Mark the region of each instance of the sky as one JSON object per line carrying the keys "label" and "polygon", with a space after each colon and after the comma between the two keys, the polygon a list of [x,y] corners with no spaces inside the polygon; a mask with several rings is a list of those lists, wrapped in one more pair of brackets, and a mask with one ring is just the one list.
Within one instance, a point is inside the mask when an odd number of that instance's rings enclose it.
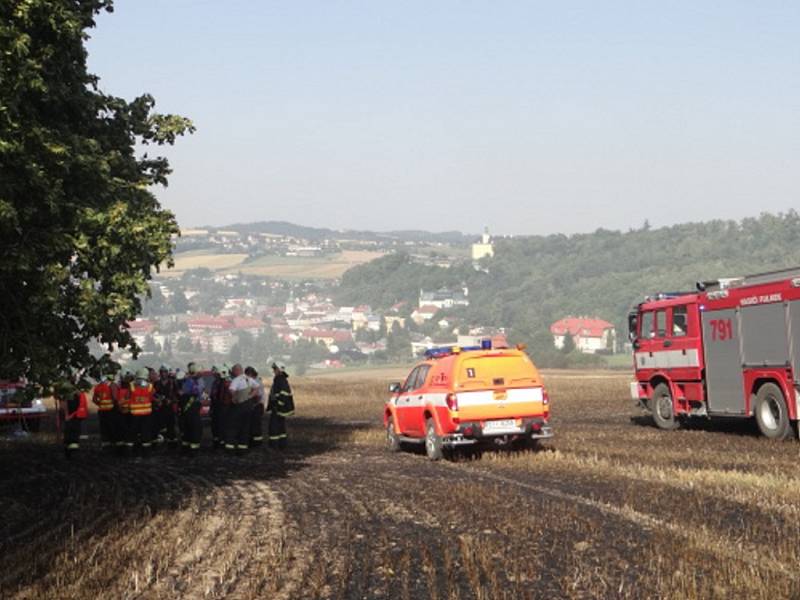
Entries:
{"label": "sky", "polygon": [[271,220],[338,229],[404,229],[481,231],[485,225],[497,234],[542,234],[637,228],[647,220],[654,227],[690,221],[739,218],[800,207],[800,2],[680,1],[411,1],[116,0],[114,13],[100,15],[88,45],[90,71],[100,76],[104,92],[130,99],[146,91],[155,97],[158,111],[191,117],[198,131],[165,152],[174,170],[168,188],[155,190],[163,205],[175,212],[182,227]]}

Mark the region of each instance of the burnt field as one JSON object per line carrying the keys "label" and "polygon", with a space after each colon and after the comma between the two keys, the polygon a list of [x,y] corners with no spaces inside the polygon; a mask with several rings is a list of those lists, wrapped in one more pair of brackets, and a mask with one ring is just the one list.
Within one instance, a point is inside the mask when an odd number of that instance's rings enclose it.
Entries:
{"label": "burnt field", "polygon": [[194,461],[164,451],[144,461],[122,460],[101,454],[93,437],[78,459],[66,463],[51,434],[0,443],[0,554],[0,597],[7,598],[429,598],[656,598],[771,598],[800,596],[800,478],[796,473],[800,444],[762,439],[749,424],[733,423],[661,432],[640,417],[627,395],[627,375],[544,373],[553,403],[555,437],[536,452],[487,451],[481,458],[431,464],[421,452],[387,453],[380,418],[385,386],[384,380],[297,380],[294,392],[300,413],[290,421],[291,448],[284,453],[263,449],[237,459],[205,449]]}

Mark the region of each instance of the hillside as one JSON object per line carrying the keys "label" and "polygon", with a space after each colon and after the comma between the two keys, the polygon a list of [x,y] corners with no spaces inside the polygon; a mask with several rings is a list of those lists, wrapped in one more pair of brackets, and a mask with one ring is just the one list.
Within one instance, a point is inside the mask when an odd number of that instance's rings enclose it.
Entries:
{"label": "hillside", "polygon": [[224,230],[233,230],[248,234],[257,233],[295,237],[314,241],[329,240],[351,240],[383,242],[387,241],[437,243],[450,244],[464,244],[471,243],[477,236],[454,231],[442,232],[431,232],[416,230],[404,230],[381,232],[358,230],[337,230],[304,226],[282,221],[262,221],[260,222],[227,225],[223,227],[210,227],[204,228],[211,231]]}
{"label": "hillside", "polygon": [[547,350],[550,343],[548,324],[566,315],[589,315],[601,317],[615,323],[620,336],[624,336],[627,311],[647,293],[670,290],[694,289],[695,281],[771,270],[800,264],[800,216],[794,211],[781,215],[764,215],[739,221],[718,220],[705,223],[690,223],[654,229],[649,227],[626,232],[599,230],[591,234],[535,236],[496,240],[494,259],[484,259],[485,272],[476,270],[468,263],[447,269],[416,265],[401,254],[391,255],[352,269],[344,274],[337,298],[343,302],[365,302],[377,307],[387,307],[399,300],[414,300],[420,289],[466,284],[469,288],[471,306],[459,312],[469,323],[510,327],[514,341],[526,341],[536,349]]}

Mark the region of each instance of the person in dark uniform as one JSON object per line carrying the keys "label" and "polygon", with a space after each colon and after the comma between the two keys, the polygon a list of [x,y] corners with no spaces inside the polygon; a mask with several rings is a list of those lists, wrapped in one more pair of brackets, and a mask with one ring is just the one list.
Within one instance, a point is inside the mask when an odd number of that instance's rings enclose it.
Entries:
{"label": "person in dark uniform", "polygon": [[177,442],[175,422],[175,403],[177,399],[176,381],[170,376],[169,369],[166,365],[162,365],[159,371],[159,378],[154,382],[155,398],[154,404],[160,405],[160,422],[158,426],[158,432],[170,446],[174,446]]}
{"label": "person in dark uniform", "polygon": [[281,449],[285,448],[289,442],[286,427],[286,418],[294,414],[294,404],[293,395],[289,384],[285,364],[273,363],[272,368],[274,376],[269,396],[269,401],[267,409],[270,413],[268,429],[269,446]]}
{"label": "person in dark uniform", "polygon": [[204,391],[204,386],[199,367],[196,363],[190,362],[187,367],[188,375],[184,380],[180,395],[181,419],[182,443],[182,450],[191,454],[197,454],[200,450],[202,435],[202,423],[200,414]]}

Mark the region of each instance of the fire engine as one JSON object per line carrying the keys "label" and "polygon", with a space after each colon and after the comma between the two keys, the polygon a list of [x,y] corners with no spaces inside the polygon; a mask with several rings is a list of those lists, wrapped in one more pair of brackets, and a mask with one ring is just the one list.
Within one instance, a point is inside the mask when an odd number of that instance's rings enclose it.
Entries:
{"label": "fire engine", "polygon": [[658,427],[669,430],[677,428],[683,419],[694,417],[712,418],[721,417],[754,418],[762,434],[770,438],[785,439],[793,434],[792,424],[800,417],[800,268],[697,283],[696,292],[662,293],[646,299],[629,316],[629,335],[633,346],[636,381],[631,383],[631,395],[651,416]]}
{"label": "fire engine", "polygon": [[47,410],[41,397],[29,398],[24,392],[26,386],[25,382],[0,380],[0,424],[16,422],[25,429],[32,432],[39,432],[41,421],[47,417]]}
{"label": "fire engine", "polygon": [[465,446],[479,446],[484,443],[510,444],[516,447],[535,446],[539,440],[551,437],[549,398],[537,369],[522,348],[492,348],[491,340],[485,340],[480,347],[435,347],[426,352],[425,360],[413,368],[404,383],[393,383],[388,387],[391,395],[384,407],[384,422],[389,450],[396,452],[405,444],[424,444],[429,459],[437,460],[443,457],[443,451]]}

